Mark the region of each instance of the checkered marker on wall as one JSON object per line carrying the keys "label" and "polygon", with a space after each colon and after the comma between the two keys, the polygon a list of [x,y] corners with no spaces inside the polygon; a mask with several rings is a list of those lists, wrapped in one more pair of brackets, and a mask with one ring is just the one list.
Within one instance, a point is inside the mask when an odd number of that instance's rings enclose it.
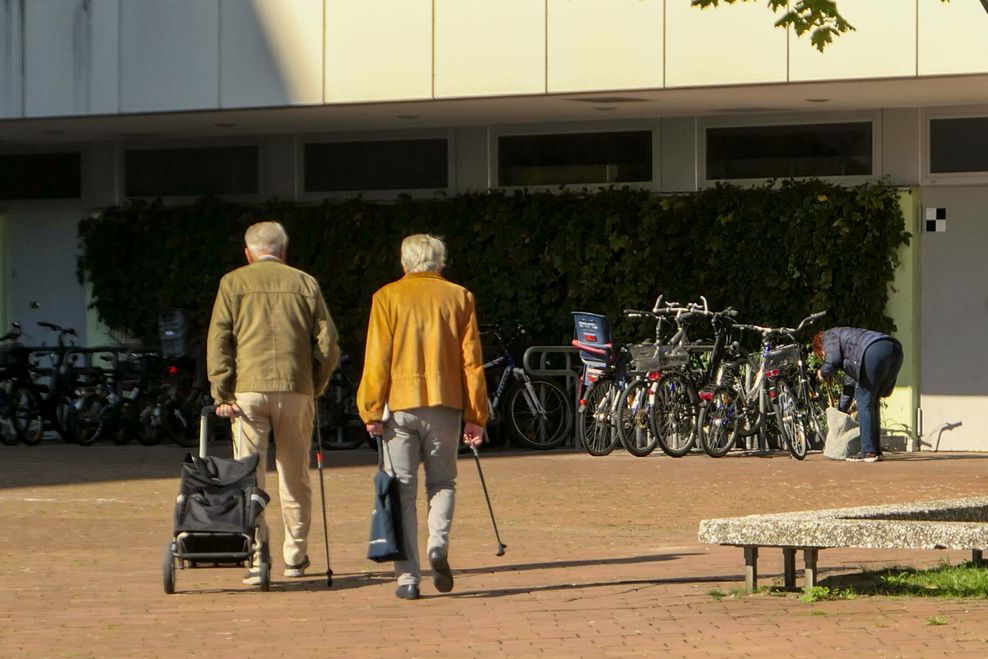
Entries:
{"label": "checkered marker on wall", "polygon": [[927,207],[925,210],[926,232],[946,232],[946,208],[935,208]]}

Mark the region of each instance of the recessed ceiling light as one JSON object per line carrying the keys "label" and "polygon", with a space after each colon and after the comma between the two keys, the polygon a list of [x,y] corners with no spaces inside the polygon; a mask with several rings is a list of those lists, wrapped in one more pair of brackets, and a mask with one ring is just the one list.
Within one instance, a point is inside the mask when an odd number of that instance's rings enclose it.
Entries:
{"label": "recessed ceiling light", "polygon": [[805,100],[810,103],[822,103],[829,102],[830,99],[826,98],[806,98]]}
{"label": "recessed ceiling light", "polygon": [[419,118],[420,115],[410,114],[403,114],[399,115],[396,115],[396,118],[404,120],[411,120]]}
{"label": "recessed ceiling light", "polygon": [[595,103],[611,104],[624,103],[644,102],[649,99],[615,96],[613,97],[598,97],[576,98],[569,98],[564,100],[576,102]]}

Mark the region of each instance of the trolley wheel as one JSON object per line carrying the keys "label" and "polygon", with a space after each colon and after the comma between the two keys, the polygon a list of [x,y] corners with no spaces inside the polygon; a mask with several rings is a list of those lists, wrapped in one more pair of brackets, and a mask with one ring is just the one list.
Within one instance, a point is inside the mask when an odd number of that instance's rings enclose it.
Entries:
{"label": "trolley wheel", "polygon": [[175,591],[175,560],[172,552],[173,544],[170,540],[164,547],[163,564],[163,586],[165,594],[173,594]]}

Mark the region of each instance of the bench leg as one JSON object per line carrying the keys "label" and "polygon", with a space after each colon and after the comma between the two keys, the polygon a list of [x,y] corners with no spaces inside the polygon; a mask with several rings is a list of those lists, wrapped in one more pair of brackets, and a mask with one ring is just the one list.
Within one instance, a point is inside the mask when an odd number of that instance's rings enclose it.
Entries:
{"label": "bench leg", "polygon": [[792,547],[783,547],[784,573],[784,588],[787,590],[794,590],[796,582],[796,548]]}
{"label": "bench leg", "polygon": [[815,587],[817,579],[817,565],[818,549],[814,548],[807,548],[803,549],[805,569],[805,580],[804,589]]}
{"label": "bench leg", "polygon": [[983,554],[982,550],[978,549],[974,549],[972,552],[972,556],[971,560],[972,564],[977,565],[984,565]]}
{"label": "bench leg", "polygon": [[757,570],[758,546],[744,546],[744,554],[746,570],[746,589],[748,593],[753,593],[757,587]]}

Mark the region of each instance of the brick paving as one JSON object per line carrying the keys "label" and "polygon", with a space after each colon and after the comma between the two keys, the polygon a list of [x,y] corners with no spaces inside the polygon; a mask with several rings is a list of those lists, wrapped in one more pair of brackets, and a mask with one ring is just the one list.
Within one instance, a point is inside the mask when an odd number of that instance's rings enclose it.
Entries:
{"label": "brick paving", "polygon": [[[439,595],[426,578],[419,602],[397,601],[389,570],[364,560],[374,458],[370,448],[327,454],[326,483],[334,584],[329,590],[319,573],[289,582],[280,577],[280,528],[273,529],[275,571],[271,593],[240,585],[241,569],[179,570],[176,595],[162,594],[162,547],[170,536],[171,511],[183,449],[172,446],[71,446],[52,441],[35,448],[0,446],[0,657],[562,657],[851,655],[889,657],[988,656],[988,600],[869,598],[804,604],[794,592],[744,595],[742,550],[699,544],[695,533],[702,518],[967,496],[988,495],[988,454],[896,454],[878,464],[833,463],[815,453],[802,463],[783,456],[710,458],[697,454],[676,460],[658,454],[640,459],[619,452],[597,459],[572,450],[543,453],[496,450],[481,455],[506,553],[499,557],[471,455],[462,456],[451,562],[457,585],[451,594]],[[894,563],[923,566],[967,560],[965,553],[833,549],[820,552],[821,579]],[[761,550],[760,584],[781,583],[782,552]],[[318,508],[310,552],[314,571],[325,568]],[[277,492],[272,492],[271,519],[280,520]]]}

